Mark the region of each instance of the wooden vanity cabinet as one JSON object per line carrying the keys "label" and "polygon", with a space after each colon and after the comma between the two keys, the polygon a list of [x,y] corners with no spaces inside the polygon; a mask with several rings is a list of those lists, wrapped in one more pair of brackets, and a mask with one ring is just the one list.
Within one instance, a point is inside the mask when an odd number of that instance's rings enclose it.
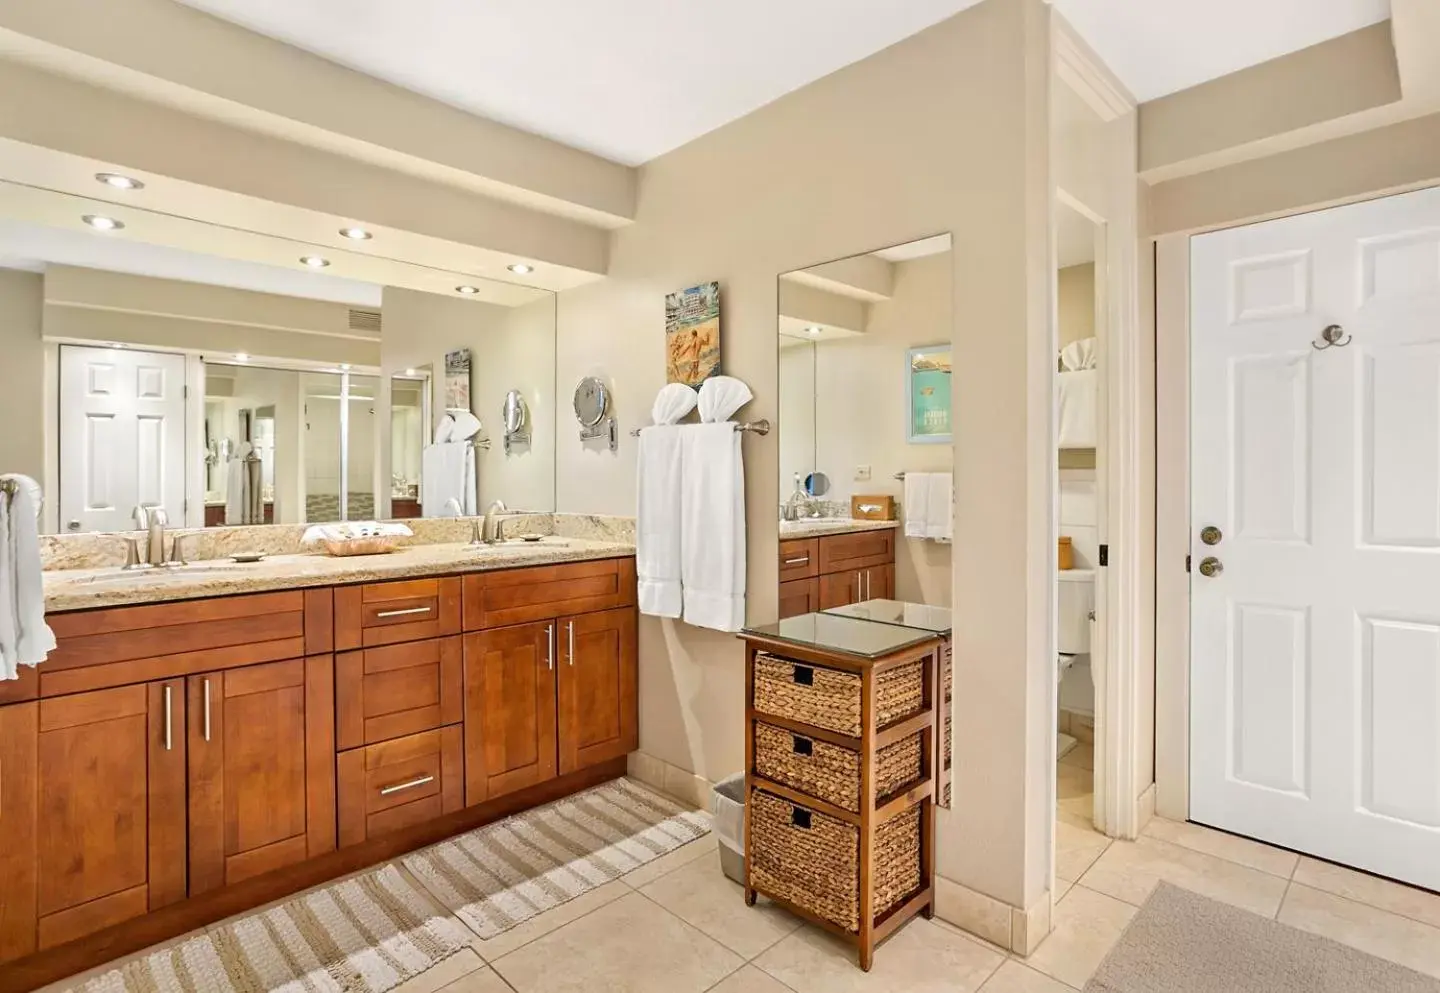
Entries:
{"label": "wooden vanity cabinet", "polygon": [[494,629],[466,635],[464,649],[466,705],[465,713],[466,805],[473,805],[554,778],[557,774],[556,676],[557,622],[551,621]]}
{"label": "wooden vanity cabinet", "polygon": [[564,638],[557,668],[557,728],[560,775],[625,756],[638,747],[637,622],[634,609],[624,608],[563,618],[559,625]]}
{"label": "wooden vanity cabinet", "polygon": [[[806,549],[807,542],[791,540],[781,543],[780,619],[875,599],[893,599],[895,595],[895,532],[891,530],[873,530],[848,534],[830,535],[807,540],[814,550]],[[790,578],[798,565],[787,566],[786,562],[798,562],[803,556],[813,560],[811,579]]]}

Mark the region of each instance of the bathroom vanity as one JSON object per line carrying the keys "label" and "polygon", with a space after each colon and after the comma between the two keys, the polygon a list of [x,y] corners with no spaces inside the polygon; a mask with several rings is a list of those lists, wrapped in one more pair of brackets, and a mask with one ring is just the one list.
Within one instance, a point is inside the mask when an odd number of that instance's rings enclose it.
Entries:
{"label": "bathroom vanity", "polygon": [[[317,558],[284,589],[282,579],[257,571],[258,591],[180,599],[204,590],[248,588],[241,572],[196,573],[195,582],[115,582],[90,599],[147,601],[50,614],[59,645],[46,662],[0,688],[0,964],[5,988],[27,989],[378,861],[624,774],[626,755],[637,747],[635,565],[622,546],[577,541],[571,551],[478,555],[462,546],[417,550],[409,567],[402,555],[349,561]],[[372,578],[383,567],[428,572],[392,580]],[[87,602],[83,595],[56,596],[57,603]]]}
{"label": "bathroom vanity", "polygon": [[895,589],[895,526],[894,522],[829,521],[783,523],[779,548],[780,588],[780,617],[785,618],[869,600],[893,597]]}

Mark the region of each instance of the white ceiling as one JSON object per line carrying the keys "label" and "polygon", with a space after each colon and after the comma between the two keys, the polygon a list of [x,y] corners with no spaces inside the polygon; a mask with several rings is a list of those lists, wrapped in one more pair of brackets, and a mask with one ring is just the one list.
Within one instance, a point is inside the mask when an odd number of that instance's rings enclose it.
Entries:
{"label": "white ceiling", "polygon": [[[522,0],[508,3],[461,0],[179,0],[188,5],[446,103],[630,165],[640,164],[975,4],[979,0],[782,0]],[[1389,0],[1052,0],[1140,100],[1152,99],[1375,23],[1389,16]]]}
{"label": "white ceiling", "polygon": [[80,230],[60,229],[0,218],[0,267],[43,271],[45,264],[58,264],[214,285],[346,304],[351,306],[380,308],[382,288],[377,285],[313,272],[203,254]]}
{"label": "white ceiling", "polygon": [[1371,25],[1390,17],[1390,0],[1051,0],[1140,101],[1151,100]]}

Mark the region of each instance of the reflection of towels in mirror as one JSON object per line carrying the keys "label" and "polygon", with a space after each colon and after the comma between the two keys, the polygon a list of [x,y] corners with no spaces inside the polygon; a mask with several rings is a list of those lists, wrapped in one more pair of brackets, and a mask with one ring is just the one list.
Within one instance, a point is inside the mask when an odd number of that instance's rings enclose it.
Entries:
{"label": "reflection of towels in mirror", "polygon": [[464,517],[476,514],[476,473],[474,445],[467,441],[452,441],[428,446],[422,453],[422,514],[427,517],[457,516],[450,502],[458,504]]}

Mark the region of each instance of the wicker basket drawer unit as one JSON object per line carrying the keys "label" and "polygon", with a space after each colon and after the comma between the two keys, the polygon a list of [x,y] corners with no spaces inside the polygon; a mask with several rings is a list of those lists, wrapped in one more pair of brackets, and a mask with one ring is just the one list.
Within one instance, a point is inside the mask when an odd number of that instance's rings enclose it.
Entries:
{"label": "wicker basket drawer unit", "polygon": [[[861,736],[861,674],[802,663],[761,652],[754,659],[754,707],[758,711],[853,737]],[[876,676],[876,728],[882,728],[925,709],[924,676],[926,661],[920,660],[890,669]]]}
{"label": "wicker basket drawer unit", "polygon": [[[752,883],[770,895],[786,901],[854,934],[860,930],[860,829],[855,825],[793,803],[759,789],[750,794],[749,864]],[[922,887],[921,807],[915,806],[877,827],[875,836],[874,917],[878,918]]]}
{"label": "wicker basket drawer unit", "polygon": [[[758,721],[754,731],[754,766],[759,775],[854,813],[861,810],[861,755],[854,750],[798,734]],[[877,750],[875,762],[876,796],[883,800],[901,788],[920,779],[922,774],[922,731]]]}

